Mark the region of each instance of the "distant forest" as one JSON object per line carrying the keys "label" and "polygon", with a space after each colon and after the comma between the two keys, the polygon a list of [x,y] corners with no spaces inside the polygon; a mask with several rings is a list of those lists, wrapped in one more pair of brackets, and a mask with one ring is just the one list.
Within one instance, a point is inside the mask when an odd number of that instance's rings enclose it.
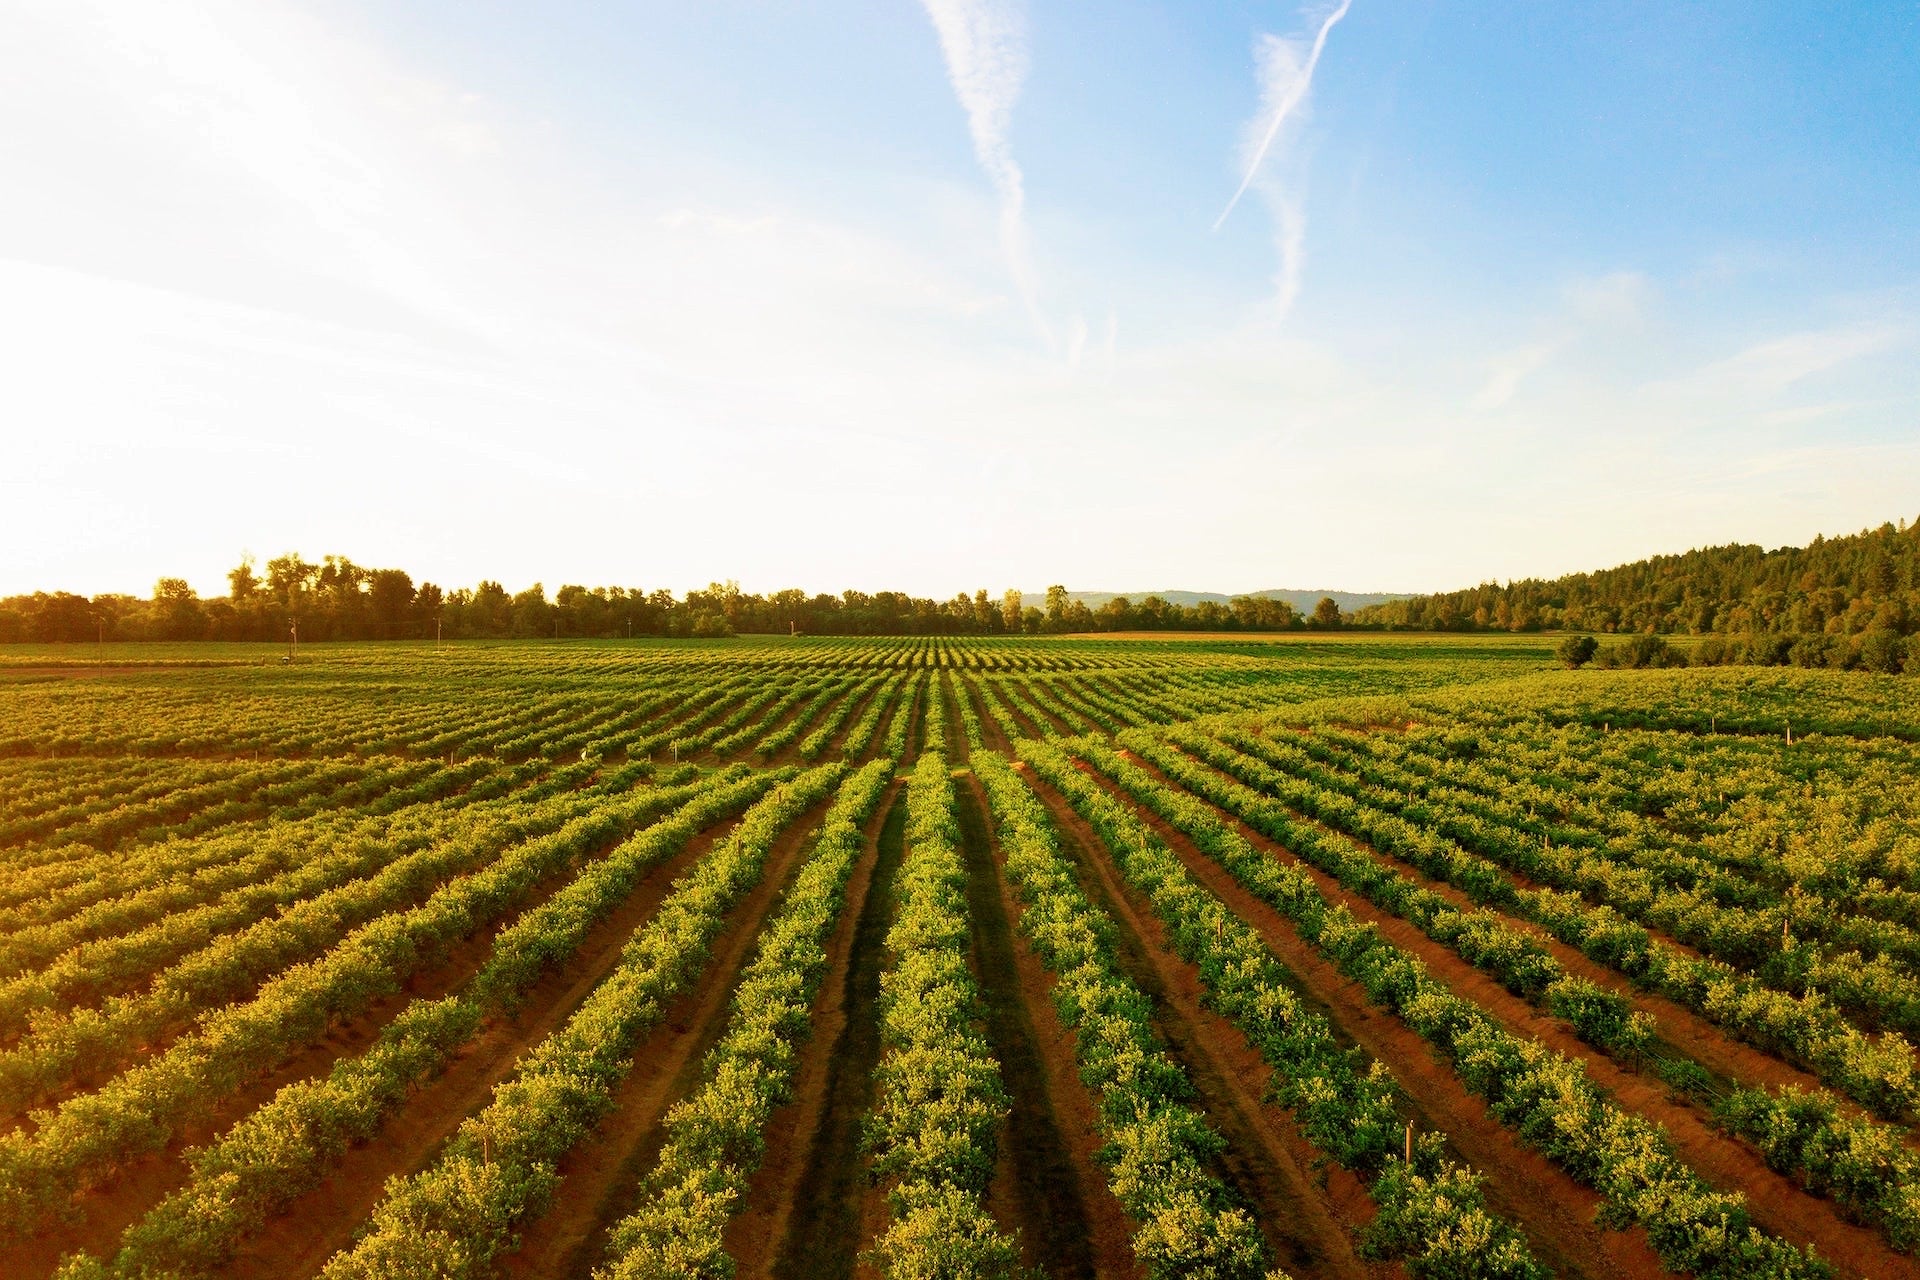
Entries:
{"label": "distant forest", "polygon": [[117,594],[89,597],[59,591],[0,599],[0,643],[126,640],[290,640],[415,639],[665,636],[714,637],[741,634],[1040,634],[1141,630],[1265,631],[1339,626],[1342,614],[1330,598],[1305,617],[1286,601],[1246,596],[1182,606],[1151,595],[1135,603],[1121,596],[1092,609],[1059,586],[1048,588],[1045,609],[1025,605],[1018,589],[993,599],[984,589],[940,602],[899,592],[811,594],[793,588],[763,596],[744,592],[729,582],[677,597],[669,590],[565,585],[550,597],[540,583],[513,594],[495,581],[450,591],[397,569],[369,569],[332,554],[314,564],[290,553],[259,566],[249,558],[228,573],[229,595],[203,599],[181,578],[162,578],[149,599]]}
{"label": "distant forest", "polygon": [[1667,635],[1806,635],[1857,636],[1876,631],[1907,635],[1920,629],[1920,526],[1901,522],[1836,539],[1816,538],[1808,547],[1767,550],[1751,545],[1730,545],[1650,558],[1610,569],[1547,580],[1529,579],[1403,599],[1362,608],[1351,616],[1353,626],[1439,631],[1526,631],[1549,630]]}
{"label": "distant forest", "polygon": [[[809,594],[796,588],[758,596],[727,582],[677,596],[670,590],[566,585],[550,596],[540,583],[513,594],[495,581],[450,591],[397,569],[368,569],[334,554],[314,564],[293,553],[258,565],[249,557],[228,573],[228,595],[202,599],[181,578],[160,579],[150,598],[53,592],[0,599],[0,643],[114,640],[286,640],[296,628],[301,640],[667,636],[708,637],[742,634],[1051,634],[1126,631],[1272,631],[1326,629],[1599,633],[1634,637],[1715,636],[1733,640],[1692,649],[1692,660],[1770,662],[1891,669],[1910,648],[1917,653],[1905,666],[1920,669],[1920,624],[1920,525],[1901,522],[1792,549],[1737,545],[1702,549],[1551,580],[1529,579],[1372,604],[1345,615],[1330,596],[1306,613],[1285,600],[1252,595],[1180,605],[1156,595],[1105,599],[1095,608],[1058,585],[1047,589],[1044,608],[1026,604],[1020,591],[963,593],[943,602],[898,592]],[[1687,651],[1664,646],[1602,651],[1597,658],[1641,664],[1688,661]]]}

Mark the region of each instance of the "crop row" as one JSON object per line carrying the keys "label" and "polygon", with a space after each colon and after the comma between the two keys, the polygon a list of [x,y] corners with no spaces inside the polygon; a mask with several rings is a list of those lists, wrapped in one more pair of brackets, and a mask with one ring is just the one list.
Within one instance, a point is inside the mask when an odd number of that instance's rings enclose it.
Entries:
{"label": "crop row", "polygon": [[865,706],[878,703],[883,695],[877,691],[883,687],[885,676],[861,676],[848,695],[835,704],[822,721],[805,736],[798,749],[802,759],[811,761],[818,758],[856,711]]}
{"label": "crop row", "polygon": [[467,1119],[428,1169],[390,1183],[363,1236],[324,1267],[326,1280],[381,1280],[398,1275],[475,1276],[488,1274],[494,1257],[514,1246],[517,1225],[546,1206],[561,1179],[557,1162],[607,1114],[615,1090],[630,1072],[639,1037],[659,1020],[669,1001],[701,978],[728,913],[758,881],[777,837],[840,782],[846,766],[831,764],[815,768],[771,792],[748,811],[733,834],[679,880],[647,925],[628,942],[617,965],[560,1028],[529,1051],[484,1109]]}
{"label": "crop row", "polygon": [[379,916],[343,938],[323,956],[290,968],[259,989],[251,1000],[203,1013],[195,1026],[160,1054],[37,1117],[33,1130],[0,1135],[0,1234],[30,1229],[68,1193],[100,1179],[130,1158],[164,1146],[182,1124],[207,1115],[232,1090],[322,1036],[336,1021],[359,1013],[450,944],[516,908],[572,860],[627,834],[686,793],[653,793],[608,804],[551,832],[510,846],[485,860],[484,868],[448,881],[417,907]]}
{"label": "crop row", "polygon": [[[83,1071],[95,1076],[117,1067],[213,1009],[241,997],[271,975],[326,951],[358,928],[370,927],[408,908],[455,877],[474,873],[513,843],[553,832],[594,812],[594,803],[568,797],[506,811],[471,815],[423,847],[385,865],[370,877],[348,881],[233,933],[214,934],[200,947],[160,971],[145,989],[125,998],[111,998],[99,1008],[70,1007],[41,1013],[28,1036],[0,1056],[0,1110],[15,1112],[53,1095]],[[654,796],[641,813],[650,815],[664,800]],[[671,792],[663,802],[679,802]]]}
{"label": "crop row", "polygon": [[1791,881],[1784,891],[1775,881],[1786,869],[1779,851],[1771,847],[1746,853],[1731,868],[1725,858],[1702,857],[1698,843],[1682,849],[1650,822],[1628,828],[1615,817],[1601,831],[1565,822],[1552,824],[1519,811],[1519,803],[1536,799],[1536,788],[1509,784],[1500,798],[1477,795],[1430,776],[1388,766],[1304,739],[1266,748],[1311,757],[1395,793],[1418,788],[1421,802],[1431,809],[1482,818],[1612,863],[1608,887],[1616,896],[1631,894],[1647,923],[1738,968],[1749,969],[1775,987],[1792,991],[1823,990],[1844,1008],[1879,1025],[1920,1032],[1920,990],[1910,966],[1920,961],[1920,930],[1891,918],[1896,909],[1873,910],[1873,903],[1888,892],[1884,885],[1836,877],[1830,867],[1818,873],[1830,887]]}
{"label": "crop row", "polygon": [[613,1227],[601,1280],[725,1280],[734,1270],[722,1247],[723,1233],[762,1157],[767,1119],[791,1094],[799,1050],[811,1030],[811,1003],[827,969],[825,942],[841,914],[847,882],[864,845],[862,828],[892,780],[894,761],[880,757],[844,780],[808,860],[796,875],[733,996],[727,1030],[702,1063],[702,1084],[668,1113],[664,1148],[640,1190],[638,1206]]}
{"label": "crop row", "polygon": [[[1568,1022],[1581,1040],[1632,1064],[1652,1042],[1654,1020],[1618,994],[1571,974],[1530,936],[1490,910],[1465,911],[1341,839],[1292,816],[1283,806],[1162,746],[1131,738],[1128,745],[1172,780],[1243,821],[1379,907],[1401,917],[1529,1002]],[[1920,1156],[1905,1149],[1904,1130],[1843,1114],[1828,1095],[1735,1087],[1729,1094],[1696,1098],[1732,1127],[1757,1137],[1772,1166],[1841,1203],[1854,1215],[1877,1226],[1900,1249],[1920,1244]],[[1145,804],[1200,842],[1223,849],[1223,859],[1248,857],[1205,806],[1153,783],[1149,775],[1102,747],[1080,753]]]}
{"label": "crop row", "polygon": [[895,880],[896,916],[885,939],[894,964],[882,977],[880,1027],[885,1052],[875,1072],[875,1102],[867,1118],[864,1141],[876,1176],[887,1180],[890,1220],[875,1245],[875,1255],[890,1280],[1011,1276],[1019,1262],[1016,1243],[1000,1231],[982,1202],[994,1169],[998,1128],[1009,1111],[998,1064],[977,1026],[981,1011],[979,993],[968,966],[970,936],[952,781],[943,753],[923,751],[908,782],[906,850]]}
{"label": "crop row", "polygon": [[[482,969],[461,991],[437,1001],[413,1001],[364,1053],[338,1060],[326,1077],[289,1084],[215,1142],[188,1154],[189,1180],[128,1229],[106,1271],[119,1278],[202,1275],[226,1262],[237,1244],[298,1195],[318,1184],[350,1145],[373,1139],[418,1086],[443,1068],[490,1016],[509,1011],[532,984],[567,961],[598,923],[618,906],[641,876],[683,848],[700,831],[744,809],[777,781],[770,775],[728,774],[697,790],[684,805],[587,867],[568,885],[496,936]],[[75,1275],[98,1274],[98,1260],[69,1262]]]}
{"label": "crop row", "polygon": [[[1324,898],[1306,871],[1266,858],[1216,818],[1189,818],[1203,851],[1255,896],[1281,913],[1333,964],[1361,985],[1372,1002],[1398,1018],[1447,1057],[1464,1086],[1485,1099],[1493,1115],[1574,1177],[1602,1194],[1609,1225],[1645,1227],[1651,1244],[1670,1270],[1718,1278],[1826,1275],[1824,1263],[1751,1225],[1741,1195],[1711,1188],[1679,1159],[1661,1128],[1622,1109],[1588,1080],[1578,1062],[1504,1031],[1490,1015],[1428,975],[1424,965]],[[1118,807],[1105,823],[1124,841],[1165,848],[1145,825]]]}
{"label": "crop row", "polygon": [[1024,905],[1018,925],[1056,980],[1052,1001],[1064,1024],[1074,1032],[1080,1078],[1098,1097],[1098,1117],[1109,1186],[1135,1226],[1131,1247],[1152,1280],[1201,1275],[1227,1280],[1263,1275],[1269,1258],[1257,1225],[1211,1170],[1227,1144],[1192,1103],[1194,1089],[1183,1068],[1169,1056],[1153,1028],[1151,1000],[1118,970],[1113,954],[1113,920],[1089,902],[1064,858],[1040,803],[1001,757],[984,751],[971,757],[995,817],[1008,877]]}
{"label": "crop row", "polygon": [[[1902,1121],[1920,1117],[1920,1087],[1911,1046],[1897,1032],[1869,1039],[1819,994],[1797,996],[1773,990],[1756,977],[1717,960],[1696,957],[1656,937],[1617,904],[1590,905],[1580,890],[1592,890],[1595,879],[1565,874],[1563,857],[1485,824],[1474,829],[1471,850],[1455,840],[1469,825],[1458,821],[1425,828],[1394,812],[1391,796],[1366,796],[1354,785],[1342,792],[1291,776],[1234,749],[1244,738],[1223,743],[1189,731],[1174,731],[1171,740],[1289,806],[1451,883],[1474,899],[1525,919],[1641,986],[1685,1006],[1742,1039],[1808,1069],[1829,1085],[1884,1117]],[[1520,887],[1507,877],[1508,870],[1547,887]]]}
{"label": "crop row", "polygon": [[1379,1214],[1364,1244],[1377,1254],[1398,1258],[1417,1276],[1453,1280],[1543,1280],[1546,1274],[1515,1229],[1486,1209],[1476,1172],[1447,1158],[1438,1135],[1426,1135],[1416,1144],[1395,1105],[1396,1088],[1389,1070],[1341,1044],[1328,1018],[1305,1005],[1291,990],[1290,976],[1252,928],[1196,881],[1180,860],[1121,804],[1074,767],[1070,757],[1051,744],[1022,743],[1019,757],[1066,798],[1107,844],[1121,873],[1153,906],[1183,959],[1197,966],[1211,1004],[1236,1026],[1273,1069],[1269,1094],[1291,1112],[1308,1141],[1347,1168],[1369,1177]]}

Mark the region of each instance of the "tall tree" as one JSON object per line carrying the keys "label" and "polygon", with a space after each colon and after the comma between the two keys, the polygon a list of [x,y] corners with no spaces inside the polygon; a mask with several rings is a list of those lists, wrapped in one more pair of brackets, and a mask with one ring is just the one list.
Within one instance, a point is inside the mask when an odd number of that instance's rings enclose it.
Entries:
{"label": "tall tree", "polygon": [[1019,635],[1023,627],[1024,613],[1024,594],[1017,588],[1009,588],[1003,593],[1001,610],[1003,629],[1009,634]]}

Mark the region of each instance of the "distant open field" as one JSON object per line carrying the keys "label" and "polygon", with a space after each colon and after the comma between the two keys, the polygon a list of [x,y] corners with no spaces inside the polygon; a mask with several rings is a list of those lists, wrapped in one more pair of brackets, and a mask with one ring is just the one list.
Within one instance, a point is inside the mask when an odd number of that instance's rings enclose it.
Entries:
{"label": "distant open field", "polygon": [[924,1276],[1416,1276],[1920,1276],[1920,1074],[1920,679],[1792,668],[1560,671],[1549,638],[1323,634],[307,645],[136,645],[0,647],[0,1276]]}

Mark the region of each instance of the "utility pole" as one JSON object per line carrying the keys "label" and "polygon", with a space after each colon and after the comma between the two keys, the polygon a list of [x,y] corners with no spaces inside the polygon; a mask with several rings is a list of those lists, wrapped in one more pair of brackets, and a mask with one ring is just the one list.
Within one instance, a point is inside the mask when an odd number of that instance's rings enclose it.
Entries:
{"label": "utility pole", "polygon": [[436,649],[441,648],[441,636],[442,620],[440,616],[436,615],[435,623],[436,625]]}
{"label": "utility pole", "polygon": [[294,662],[297,652],[297,620],[290,619],[288,662],[290,664]]}

